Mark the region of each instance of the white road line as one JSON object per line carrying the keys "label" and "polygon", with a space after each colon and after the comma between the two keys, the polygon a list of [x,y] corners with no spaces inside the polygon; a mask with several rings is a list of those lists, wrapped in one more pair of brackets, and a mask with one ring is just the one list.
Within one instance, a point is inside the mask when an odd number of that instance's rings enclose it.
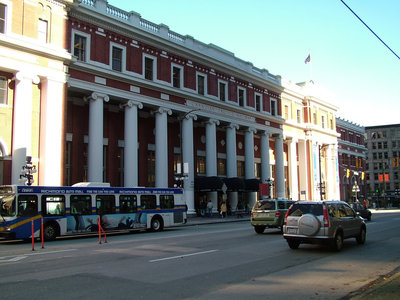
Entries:
{"label": "white road line", "polygon": [[64,250],[49,251],[45,252],[35,252],[27,254],[23,254],[26,256],[42,255],[49,254],[58,253],[74,251],[78,250],[76,249],[66,249]]}
{"label": "white road line", "polygon": [[0,257],[0,263],[11,262],[15,262],[26,258],[29,256],[41,255],[48,254],[60,253],[64,252],[68,252],[78,250],[76,249],[67,249],[65,250],[50,251],[44,252],[37,252],[19,255],[13,256]]}
{"label": "white road line", "polygon": [[148,262],[155,262],[167,260],[176,259],[190,256],[206,254],[218,251],[220,250],[214,249],[216,250],[212,250],[206,251],[193,253],[181,255],[170,257],[158,259],[151,260]]}

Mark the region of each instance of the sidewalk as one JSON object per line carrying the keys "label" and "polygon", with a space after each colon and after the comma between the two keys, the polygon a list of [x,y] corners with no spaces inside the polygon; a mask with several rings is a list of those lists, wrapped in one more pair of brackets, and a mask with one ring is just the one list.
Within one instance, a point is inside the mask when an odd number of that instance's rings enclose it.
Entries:
{"label": "sidewalk", "polygon": [[[400,299],[400,266],[388,274],[381,276],[358,290],[342,298],[342,300],[377,300]],[[218,215],[214,214],[213,217],[207,217],[189,216],[186,224],[180,226],[189,226],[224,223],[231,222],[248,222],[250,227],[250,214],[244,215],[240,217],[233,215],[222,218]],[[400,213],[399,208],[383,209],[371,209],[372,213]]]}

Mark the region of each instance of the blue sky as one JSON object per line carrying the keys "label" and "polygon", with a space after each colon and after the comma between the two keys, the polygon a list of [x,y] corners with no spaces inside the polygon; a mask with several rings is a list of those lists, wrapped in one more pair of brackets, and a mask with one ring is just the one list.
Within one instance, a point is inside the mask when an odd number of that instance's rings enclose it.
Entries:
{"label": "blue sky", "polygon": [[[212,43],[234,53],[236,57],[253,63],[255,67],[268,69],[270,73],[281,76],[294,82],[302,82],[310,79],[310,69],[304,62],[310,51],[312,62],[312,80],[334,95],[329,102],[339,107],[338,116],[363,126],[370,126],[400,123],[400,60],[393,54],[338,0],[203,0],[199,1],[177,0],[153,0],[149,1],[137,0],[109,0],[108,3],[126,11],[135,11],[145,19],[157,24],[163,23],[173,31],[183,35],[190,35],[204,43]],[[400,0],[343,0],[396,54],[400,56]]]}

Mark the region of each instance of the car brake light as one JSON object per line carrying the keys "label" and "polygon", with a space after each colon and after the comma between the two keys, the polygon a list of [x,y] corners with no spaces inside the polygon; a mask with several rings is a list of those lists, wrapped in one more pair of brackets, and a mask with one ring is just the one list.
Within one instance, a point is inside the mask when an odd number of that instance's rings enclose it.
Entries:
{"label": "car brake light", "polygon": [[284,222],[283,225],[287,225],[287,218],[289,214],[290,210],[292,206],[292,204],[289,209],[287,211],[284,218]]}
{"label": "car brake light", "polygon": [[253,217],[253,212],[251,212],[251,217]]}
{"label": "car brake light", "polygon": [[329,219],[328,214],[327,207],[324,203],[323,208],[323,226],[325,227],[329,227]]}
{"label": "car brake light", "polygon": [[282,212],[277,211],[275,214],[275,217],[280,217],[281,213]]}

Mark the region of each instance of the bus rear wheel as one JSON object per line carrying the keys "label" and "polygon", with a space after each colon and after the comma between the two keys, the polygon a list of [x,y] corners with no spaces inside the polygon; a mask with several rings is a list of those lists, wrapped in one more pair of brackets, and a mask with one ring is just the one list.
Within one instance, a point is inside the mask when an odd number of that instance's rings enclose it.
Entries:
{"label": "bus rear wheel", "polygon": [[58,234],[58,231],[56,225],[50,223],[45,225],[43,231],[43,236],[45,241],[50,241],[55,240]]}
{"label": "bus rear wheel", "polygon": [[163,223],[160,217],[153,217],[151,221],[151,231],[162,231],[163,229]]}

